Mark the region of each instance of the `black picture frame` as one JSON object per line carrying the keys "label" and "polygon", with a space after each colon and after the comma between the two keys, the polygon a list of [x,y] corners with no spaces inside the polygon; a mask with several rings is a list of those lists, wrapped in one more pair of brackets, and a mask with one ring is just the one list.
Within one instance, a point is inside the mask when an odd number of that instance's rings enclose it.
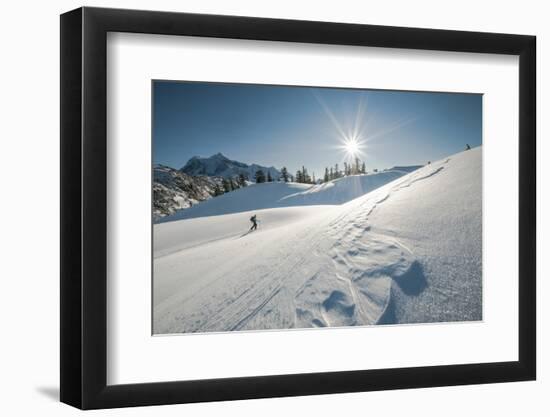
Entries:
{"label": "black picture frame", "polygon": [[[290,396],[534,380],[536,376],[536,41],[535,36],[470,32],[242,17],[95,8],[84,7],[61,15],[61,310],[61,401],[82,409],[89,409]],[[345,45],[518,55],[519,59],[519,251],[519,351],[518,361],[488,363],[282,375],[120,385],[107,386],[107,271],[107,124],[106,95],[107,91],[106,50],[108,32],[122,32]]]}

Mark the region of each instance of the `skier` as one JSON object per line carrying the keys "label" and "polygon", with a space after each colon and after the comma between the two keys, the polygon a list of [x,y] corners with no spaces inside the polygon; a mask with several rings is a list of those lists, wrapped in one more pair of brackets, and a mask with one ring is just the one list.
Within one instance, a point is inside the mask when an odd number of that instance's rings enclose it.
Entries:
{"label": "skier", "polygon": [[250,231],[258,229],[257,228],[257,220],[256,215],[253,215],[250,219],[250,220],[253,224],[250,229]]}
{"label": "skier", "polygon": [[466,144],[466,150],[470,150],[471,148],[469,144]]}

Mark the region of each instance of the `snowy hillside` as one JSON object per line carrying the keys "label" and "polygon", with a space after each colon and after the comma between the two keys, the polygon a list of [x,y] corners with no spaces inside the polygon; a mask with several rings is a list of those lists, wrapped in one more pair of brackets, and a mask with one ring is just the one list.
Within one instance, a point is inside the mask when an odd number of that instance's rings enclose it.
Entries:
{"label": "snowy hillside", "polygon": [[348,176],[325,183],[314,186],[304,191],[284,197],[280,202],[281,205],[341,204],[356,198],[374,190],[410,172],[406,170],[396,170],[394,169],[376,173]]}
{"label": "snowy hillside", "polygon": [[252,184],[248,186],[220,196],[185,210],[179,211],[160,220],[160,222],[172,222],[176,220],[241,212],[276,207],[278,201],[284,197],[293,194],[309,189],[311,185],[304,184],[277,182],[270,183]]}
{"label": "snowy hillside", "polygon": [[406,174],[407,170],[389,170],[383,172],[345,177],[322,184],[316,185],[280,182],[255,184],[234,191],[204,202],[188,209],[179,211],[171,215],[159,220],[159,222],[170,222],[176,220],[241,212],[268,208],[311,205],[330,205],[341,204],[363,195]]}
{"label": "snowy hillside", "polygon": [[242,174],[250,180],[254,179],[256,171],[261,170],[266,174],[270,173],[273,179],[279,179],[280,173],[275,167],[266,167],[255,164],[250,165],[237,161],[231,160],[220,153],[218,153],[207,158],[203,158],[196,156],[190,159],[181,170],[183,172],[189,175],[196,176],[204,175],[207,176],[218,176],[224,178],[234,178]]}
{"label": "snowy hillside", "polygon": [[[153,321],[154,333],[170,333],[268,329],[481,320],[482,209],[481,204],[481,148],[476,148],[431,164],[393,180],[385,185],[343,204],[304,205],[292,207],[274,207],[173,221],[154,225],[154,268]],[[257,214],[260,223],[258,231],[247,233],[251,213]],[[287,195],[287,199],[305,199],[304,195],[328,191],[294,190],[300,197]],[[222,196],[228,198],[233,194],[261,189],[250,187]],[[340,183],[343,189],[358,186],[352,181]],[[353,194],[348,189],[341,194]],[[213,203],[217,198],[200,205]]]}
{"label": "snowy hillside", "polygon": [[383,170],[386,171],[403,171],[409,173],[414,171],[422,167],[422,165],[417,165],[413,166],[395,166],[389,169]]}
{"label": "snowy hillside", "polygon": [[212,197],[223,190],[224,181],[230,181],[232,189],[240,186],[237,180],[227,180],[220,177],[214,177],[200,176],[194,177],[167,166],[158,164],[153,167],[153,217],[156,222],[164,216],[172,214],[179,210],[188,208]]}

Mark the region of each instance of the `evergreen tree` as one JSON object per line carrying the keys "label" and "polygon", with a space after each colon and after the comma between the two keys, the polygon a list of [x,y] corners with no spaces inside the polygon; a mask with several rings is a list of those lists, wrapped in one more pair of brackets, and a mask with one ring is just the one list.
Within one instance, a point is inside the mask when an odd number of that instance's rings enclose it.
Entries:
{"label": "evergreen tree", "polygon": [[273,179],[271,175],[270,171],[268,171],[267,178],[267,182],[273,182]]}
{"label": "evergreen tree", "polygon": [[334,169],[334,178],[336,179],[340,177],[339,167],[337,163],[336,162]]}
{"label": "evergreen tree", "polygon": [[265,173],[262,171],[264,170],[257,170],[255,174],[255,179],[256,183],[264,183],[266,180]]}
{"label": "evergreen tree", "polygon": [[311,180],[314,185],[316,182],[315,175],[314,171],[312,174],[312,180]]}
{"label": "evergreen tree", "polygon": [[366,173],[366,169],[365,162],[363,162],[361,168],[361,173],[364,174]]}
{"label": "evergreen tree", "polygon": [[302,175],[301,173],[302,178],[302,182],[307,184],[311,183],[311,178],[308,173],[306,168],[304,167],[306,166],[302,166]]}
{"label": "evergreen tree", "polygon": [[288,182],[289,180],[289,175],[288,171],[286,167],[282,167],[281,171],[281,175],[283,179],[284,182]]}
{"label": "evergreen tree", "polygon": [[345,176],[349,175],[349,170],[347,162],[344,162],[344,175],[347,175]]}
{"label": "evergreen tree", "polygon": [[240,173],[238,179],[238,183],[240,187],[245,187],[246,185],[246,178],[244,174],[242,173]]}
{"label": "evergreen tree", "polygon": [[223,179],[222,185],[223,183],[223,189],[225,193],[232,191],[231,187],[231,183],[230,180],[226,179]]}
{"label": "evergreen tree", "polygon": [[335,175],[333,171],[333,170],[332,166],[330,169],[329,178],[331,180],[335,179]]}
{"label": "evergreen tree", "polygon": [[[328,182],[329,180],[329,173],[328,168],[325,168],[324,181],[324,182]],[[332,171],[332,168],[331,169]]]}
{"label": "evergreen tree", "polygon": [[300,170],[299,169],[296,173],[296,177],[295,175],[296,181],[298,183],[303,183],[302,171]]}

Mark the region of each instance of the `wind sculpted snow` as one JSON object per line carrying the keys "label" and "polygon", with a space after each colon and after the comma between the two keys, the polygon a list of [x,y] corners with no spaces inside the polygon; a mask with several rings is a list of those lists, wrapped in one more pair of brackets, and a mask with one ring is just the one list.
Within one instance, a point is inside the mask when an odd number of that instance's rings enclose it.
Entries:
{"label": "wind sculpted snow", "polygon": [[[198,218],[192,218],[154,225],[154,259],[153,325],[155,334],[194,332],[276,329],[481,320],[481,147],[427,165],[343,204],[324,204],[277,207]],[[251,214],[256,213],[260,222],[258,231],[247,233]],[[292,194],[314,192],[309,188]]]}

